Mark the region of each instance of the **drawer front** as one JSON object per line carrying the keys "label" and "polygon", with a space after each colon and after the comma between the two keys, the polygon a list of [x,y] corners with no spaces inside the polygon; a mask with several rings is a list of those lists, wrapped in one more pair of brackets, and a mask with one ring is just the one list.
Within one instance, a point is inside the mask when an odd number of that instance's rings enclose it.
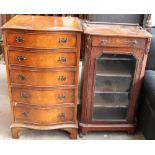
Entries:
{"label": "drawer front", "polygon": [[50,71],[32,70],[34,71],[27,70],[23,70],[13,69],[9,71],[11,72],[10,73],[11,83],[18,84],[26,85],[39,86],[56,86],[71,85],[75,85],[75,71]]}
{"label": "drawer front", "polygon": [[130,48],[131,47],[136,48],[140,48],[145,49],[145,39],[130,38],[110,37],[92,37],[92,46],[110,47],[126,47]]}
{"label": "drawer front", "polygon": [[51,108],[47,107],[29,106],[21,105],[16,105],[18,106],[14,107],[14,116],[15,122],[27,123],[43,125],[65,123],[69,123],[73,122],[74,118],[74,108],[72,107],[55,107]]}
{"label": "drawer front", "polygon": [[75,90],[73,89],[49,89],[51,90],[43,89],[33,89],[17,88],[13,87],[12,90],[12,97],[14,102],[18,102],[23,103],[37,105],[51,105],[65,103],[70,103],[74,104],[75,100]]}
{"label": "drawer front", "polygon": [[49,49],[60,48],[72,48],[76,47],[76,35],[71,33],[66,34],[56,33],[31,33],[15,32],[17,33],[12,32],[8,32],[7,37],[7,45],[10,46],[20,47],[31,48],[45,48]]}
{"label": "drawer front", "polygon": [[45,52],[36,52],[18,51],[10,51],[9,54],[9,63],[12,65],[16,65],[32,67],[55,67],[72,66],[76,66],[76,54],[75,52],[69,53],[71,52],[65,53],[63,52],[59,53],[53,52],[55,53]]}

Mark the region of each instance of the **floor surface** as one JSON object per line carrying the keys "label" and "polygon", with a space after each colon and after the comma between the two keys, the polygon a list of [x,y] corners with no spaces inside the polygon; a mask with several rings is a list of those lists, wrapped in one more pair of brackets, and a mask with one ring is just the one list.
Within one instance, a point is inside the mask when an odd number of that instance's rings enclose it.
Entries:
{"label": "floor surface", "polygon": [[[6,71],[4,62],[0,62],[0,140],[6,140],[11,139],[10,124],[11,117],[10,114],[10,110],[9,99],[8,95],[7,82]],[[135,134],[131,135],[130,135],[125,132],[91,132],[82,138],[80,138],[78,137],[79,140],[143,140],[144,138],[141,132],[140,131]],[[20,133],[20,139],[25,140],[50,140],[48,139],[62,140],[69,139],[68,135],[66,132],[54,130],[50,131],[42,131],[32,130],[28,129],[30,130],[25,130]]]}

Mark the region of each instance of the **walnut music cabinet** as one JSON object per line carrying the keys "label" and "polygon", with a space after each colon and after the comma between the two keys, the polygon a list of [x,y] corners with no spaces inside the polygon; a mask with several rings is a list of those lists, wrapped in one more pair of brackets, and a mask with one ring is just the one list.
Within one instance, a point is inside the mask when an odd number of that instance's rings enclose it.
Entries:
{"label": "walnut music cabinet", "polygon": [[12,118],[11,129],[13,138],[19,138],[19,133],[21,129],[30,128],[30,129],[45,130],[60,129],[70,133],[70,138],[74,139],[77,138],[77,105],[79,60],[80,50],[80,44],[82,27],[78,18],[70,17],[59,17],[39,16],[21,15],[17,15],[8,22],[2,27],[5,50],[5,56],[10,98]]}
{"label": "walnut music cabinet", "polygon": [[147,57],[151,38],[150,34],[139,26],[131,24],[122,24],[116,25],[115,23],[111,24],[105,23],[104,24],[87,22],[83,26],[85,38],[85,44],[83,81],[82,104],[80,126],[80,130],[81,136],[89,131],[126,131],[129,133],[134,133],[136,128],[136,109],[138,96],[143,78],[144,74]]}

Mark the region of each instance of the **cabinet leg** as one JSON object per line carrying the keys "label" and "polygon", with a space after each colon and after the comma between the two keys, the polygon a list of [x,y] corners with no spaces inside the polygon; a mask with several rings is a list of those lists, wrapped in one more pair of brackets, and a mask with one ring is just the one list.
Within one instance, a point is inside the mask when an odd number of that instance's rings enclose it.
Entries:
{"label": "cabinet leg", "polygon": [[14,127],[16,128],[11,128],[12,138],[14,139],[18,139],[19,137],[19,133],[21,129],[19,128],[18,128]]}
{"label": "cabinet leg", "polygon": [[77,129],[75,129],[71,131],[70,134],[70,139],[77,139]]}
{"label": "cabinet leg", "polygon": [[79,130],[79,137],[82,138],[83,138],[83,135],[84,137],[87,133],[87,131],[82,129],[81,127]]}
{"label": "cabinet leg", "polygon": [[128,130],[128,134],[135,134],[136,131],[134,127],[133,129]]}
{"label": "cabinet leg", "polygon": [[82,138],[83,138],[83,135],[84,137],[87,133],[88,132],[81,131],[79,133],[79,137]]}
{"label": "cabinet leg", "polygon": [[61,129],[69,133],[69,135],[70,139],[77,139],[77,129],[75,128],[64,128],[66,129]]}

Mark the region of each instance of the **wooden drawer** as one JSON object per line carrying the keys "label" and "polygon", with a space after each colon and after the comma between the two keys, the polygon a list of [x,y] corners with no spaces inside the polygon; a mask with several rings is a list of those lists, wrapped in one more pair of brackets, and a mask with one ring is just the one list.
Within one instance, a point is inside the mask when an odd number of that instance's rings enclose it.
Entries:
{"label": "wooden drawer", "polygon": [[24,31],[18,32],[13,32],[9,31],[7,35],[7,45],[10,46],[17,47],[34,48],[43,48],[47,49],[64,48],[72,48],[76,47],[76,35],[72,33],[59,33],[61,32],[55,33],[42,33],[36,32],[38,33],[22,32]]}
{"label": "wooden drawer", "polygon": [[13,87],[12,90],[12,96],[13,102],[17,102],[29,104],[38,105],[52,105],[56,104],[67,103],[74,104],[75,100],[75,90],[73,89],[45,89],[41,88],[43,89],[36,88],[38,89],[26,88],[19,88]]}
{"label": "wooden drawer", "polygon": [[103,36],[97,37],[93,36],[92,39],[92,46],[111,47],[127,47],[127,48],[131,47],[136,48],[140,48],[145,49],[145,44],[146,46],[145,39],[130,38],[118,37],[101,37]]}
{"label": "wooden drawer", "polygon": [[66,71],[58,70],[25,70],[13,69],[9,71],[11,72],[10,73],[11,83],[18,84],[26,85],[39,86],[56,86],[71,85],[75,85],[75,71],[71,71],[67,70]]}
{"label": "wooden drawer", "polygon": [[53,108],[47,107],[31,106],[27,106],[20,104],[19,105],[17,104],[18,105],[14,107],[14,116],[15,122],[27,123],[34,124],[45,125],[54,124],[69,123],[73,122],[74,118],[74,108],[72,107],[51,107]]}
{"label": "wooden drawer", "polygon": [[58,52],[48,52],[42,51],[38,52],[20,51],[9,51],[9,63],[12,65],[17,65],[31,67],[63,67],[76,66],[76,52]]}

